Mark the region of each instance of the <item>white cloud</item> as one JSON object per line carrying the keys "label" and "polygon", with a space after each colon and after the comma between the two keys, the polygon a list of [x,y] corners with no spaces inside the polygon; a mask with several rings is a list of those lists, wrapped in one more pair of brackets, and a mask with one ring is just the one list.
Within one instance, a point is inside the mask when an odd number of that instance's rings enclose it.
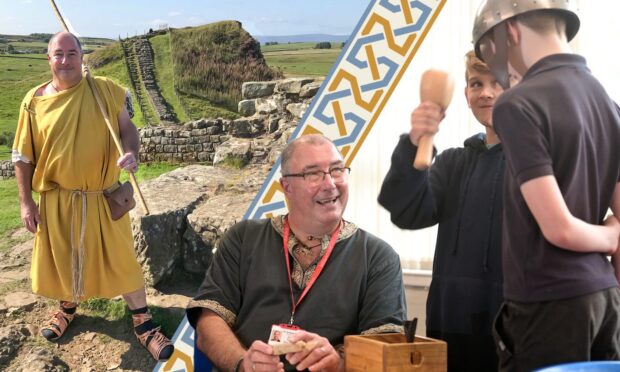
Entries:
{"label": "white cloud", "polygon": [[173,17],[180,16],[182,13],[178,11],[172,11],[168,13],[168,16]]}
{"label": "white cloud", "polygon": [[22,0],[22,3],[25,4],[31,4],[32,2],[32,0]]}
{"label": "white cloud", "polygon": [[148,22],[148,23],[152,25],[158,26],[162,24],[165,24],[170,23],[166,20],[162,19],[155,19]]}

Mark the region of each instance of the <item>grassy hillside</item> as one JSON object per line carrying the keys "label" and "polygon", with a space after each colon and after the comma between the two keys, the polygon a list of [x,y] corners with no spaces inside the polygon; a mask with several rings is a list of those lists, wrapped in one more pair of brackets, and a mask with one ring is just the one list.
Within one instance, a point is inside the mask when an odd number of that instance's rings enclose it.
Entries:
{"label": "grassy hillside", "polygon": [[172,65],[172,59],[170,47],[170,38],[169,34],[155,36],[149,39],[154,53],[156,76],[156,80],[162,94],[162,95],[175,112],[180,122],[185,122],[189,120],[178,96],[175,92],[174,83],[174,75]]}
{"label": "grassy hillside", "polygon": [[[6,132],[14,133],[19,115],[19,110],[20,104],[26,93],[35,86],[51,79],[48,62],[44,55],[0,55],[0,80],[1,84],[0,93],[0,134]],[[4,160],[10,158],[10,145],[0,145],[0,160]]]}
{"label": "grassy hillside", "polygon": [[[91,54],[87,58],[89,65],[94,66],[99,66],[92,69],[92,73],[96,76],[104,76],[109,78],[126,88],[131,90],[131,84],[125,63],[120,42],[116,42],[106,47],[99,49]],[[134,117],[131,119],[136,126],[141,127],[146,125],[142,112],[135,98],[135,93],[132,92],[133,96]]]}
{"label": "grassy hillside", "polygon": [[280,70],[286,77],[307,76],[326,76],[334,64],[341,51],[341,43],[332,43],[332,49],[314,49],[316,43],[305,42],[307,43],[291,43],[262,46],[263,55],[269,66]]}
{"label": "grassy hillside", "polygon": [[199,97],[205,98],[213,103],[236,111],[237,105],[241,98],[241,84],[246,81],[259,81],[276,79],[282,77],[279,73],[269,68],[265,62],[258,43],[242,28],[239,22],[233,21],[223,21],[199,27],[176,30],[171,33],[171,40],[173,47],[172,55],[177,88],[181,92]]}

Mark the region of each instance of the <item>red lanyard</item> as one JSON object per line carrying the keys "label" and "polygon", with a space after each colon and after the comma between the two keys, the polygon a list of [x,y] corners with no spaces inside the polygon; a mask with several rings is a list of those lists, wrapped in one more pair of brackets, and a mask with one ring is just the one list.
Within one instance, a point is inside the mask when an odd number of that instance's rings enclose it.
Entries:
{"label": "red lanyard", "polygon": [[293,325],[295,311],[305,296],[309,291],[319,276],[332,252],[341,229],[342,224],[340,224],[332,234],[329,244],[325,253],[319,262],[313,274],[298,300],[295,303],[294,299],[290,265],[289,258],[288,240],[290,232],[290,226],[286,217],[285,219],[283,237],[284,252],[287,269],[288,278],[291,297],[292,309],[291,313],[290,324]]}

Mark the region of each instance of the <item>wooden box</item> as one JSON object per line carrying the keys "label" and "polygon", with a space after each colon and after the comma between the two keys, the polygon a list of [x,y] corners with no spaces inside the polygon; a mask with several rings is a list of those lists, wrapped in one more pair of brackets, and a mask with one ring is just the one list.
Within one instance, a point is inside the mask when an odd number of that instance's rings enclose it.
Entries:
{"label": "wooden box", "polygon": [[413,343],[407,343],[404,334],[388,334],[345,336],[345,362],[346,370],[351,372],[364,371],[398,372],[402,371],[429,372],[447,372],[447,345],[444,341],[418,336]]}

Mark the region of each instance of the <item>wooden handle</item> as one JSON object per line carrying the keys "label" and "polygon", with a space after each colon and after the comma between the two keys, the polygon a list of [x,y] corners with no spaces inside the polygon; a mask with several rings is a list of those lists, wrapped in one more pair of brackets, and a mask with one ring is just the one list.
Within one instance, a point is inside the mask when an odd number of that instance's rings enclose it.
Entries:
{"label": "wooden handle", "polygon": [[[124,156],[124,150],[119,138],[114,131],[111,123],[104,103],[100,96],[94,81],[86,64],[82,64],[82,68],[83,74],[87,80],[88,84],[92,91],[98,106],[103,116],[109,131],[116,146],[120,156]],[[130,172],[129,177],[131,183],[137,195],[145,215],[149,215],[149,210],[147,206],[134,174]],[[68,26],[58,8],[54,0],[49,0],[57,17],[61,24],[64,31],[70,32]]]}
{"label": "wooden handle", "polygon": [[[446,72],[440,70],[428,69],[422,76],[420,86],[420,98],[422,102],[429,101],[437,104],[442,107],[442,110],[446,110],[452,98],[454,87],[454,82],[451,76]],[[433,136],[428,135],[420,138],[416,155],[413,165],[417,170],[425,170],[429,168],[432,162],[433,146]]]}
{"label": "wooden handle", "polygon": [[434,136],[424,136],[419,139],[418,147],[415,159],[413,165],[417,170],[424,170],[428,169],[431,165],[432,161],[433,147],[433,140]]}
{"label": "wooden handle", "polygon": [[[119,153],[119,156],[123,156],[125,152],[119,137],[115,132],[108,115],[107,110],[103,101],[99,94],[98,90],[86,64],[85,63],[82,67],[84,75],[91,89],[101,113],[102,113],[106,125]],[[137,195],[142,208],[145,215],[149,215],[149,210],[147,206],[134,174],[129,171],[129,179]]]}

